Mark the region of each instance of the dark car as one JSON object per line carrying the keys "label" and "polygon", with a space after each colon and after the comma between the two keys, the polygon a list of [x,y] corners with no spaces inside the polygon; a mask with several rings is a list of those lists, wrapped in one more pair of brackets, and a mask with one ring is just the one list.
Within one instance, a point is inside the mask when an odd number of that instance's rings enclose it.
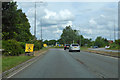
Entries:
{"label": "dark car", "polygon": [[93,48],[98,48],[98,46],[93,46]]}
{"label": "dark car", "polygon": [[70,45],[71,44],[65,44],[64,49],[64,50],[69,49]]}

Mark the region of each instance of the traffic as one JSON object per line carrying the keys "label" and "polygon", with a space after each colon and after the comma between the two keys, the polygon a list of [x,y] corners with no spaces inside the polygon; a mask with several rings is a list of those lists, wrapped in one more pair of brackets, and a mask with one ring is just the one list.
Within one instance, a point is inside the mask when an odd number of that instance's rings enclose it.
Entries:
{"label": "traffic", "polygon": [[64,49],[64,50],[69,49],[69,52],[71,52],[75,51],[80,52],[80,48],[79,44],[70,44],[72,45],[69,44],[65,44]]}

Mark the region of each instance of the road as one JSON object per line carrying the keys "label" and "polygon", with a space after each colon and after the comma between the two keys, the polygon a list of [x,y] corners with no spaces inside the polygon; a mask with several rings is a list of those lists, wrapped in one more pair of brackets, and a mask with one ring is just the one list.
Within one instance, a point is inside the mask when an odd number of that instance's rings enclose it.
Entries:
{"label": "road", "polygon": [[50,49],[46,54],[37,61],[28,67],[18,73],[11,78],[117,78],[118,76],[118,60],[119,59],[110,57],[97,54],[85,52],[81,51],[82,52],[68,52],[68,50],[58,49]]}

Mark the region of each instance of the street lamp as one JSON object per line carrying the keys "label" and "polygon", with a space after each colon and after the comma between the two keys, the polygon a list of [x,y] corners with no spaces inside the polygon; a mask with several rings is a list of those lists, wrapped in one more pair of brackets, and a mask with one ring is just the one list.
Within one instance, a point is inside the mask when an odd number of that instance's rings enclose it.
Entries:
{"label": "street lamp", "polygon": [[34,23],[34,35],[36,39],[36,1],[35,3],[35,13],[34,20],[35,18]]}
{"label": "street lamp", "polygon": [[80,48],[81,46],[81,31],[79,29],[80,33]]}
{"label": "street lamp", "polygon": [[[41,27],[41,42],[42,40],[42,18],[41,17],[40,22],[41,26],[40,24]],[[46,7],[46,2],[40,1],[39,3],[45,5]],[[44,3],[45,4],[43,4],[43,3]]]}

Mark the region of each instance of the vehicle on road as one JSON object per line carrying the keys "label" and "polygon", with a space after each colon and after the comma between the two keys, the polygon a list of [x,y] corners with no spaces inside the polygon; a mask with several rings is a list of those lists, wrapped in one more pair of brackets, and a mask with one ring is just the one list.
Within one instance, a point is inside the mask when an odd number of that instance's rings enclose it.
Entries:
{"label": "vehicle on road", "polygon": [[70,45],[71,44],[65,44],[64,49],[64,50],[69,49]]}
{"label": "vehicle on road", "polygon": [[98,48],[98,46],[93,46],[93,48]]}
{"label": "vehicle on road", "polygon": [[71,44],[69,50],[69,52],[76,51],[80,52],[80,48],[79,44]]}
{"label": "vehicle on road", "polygon": [[108,45],[104,47],[106,48],[104,49],[109,49],[111,47]]}

